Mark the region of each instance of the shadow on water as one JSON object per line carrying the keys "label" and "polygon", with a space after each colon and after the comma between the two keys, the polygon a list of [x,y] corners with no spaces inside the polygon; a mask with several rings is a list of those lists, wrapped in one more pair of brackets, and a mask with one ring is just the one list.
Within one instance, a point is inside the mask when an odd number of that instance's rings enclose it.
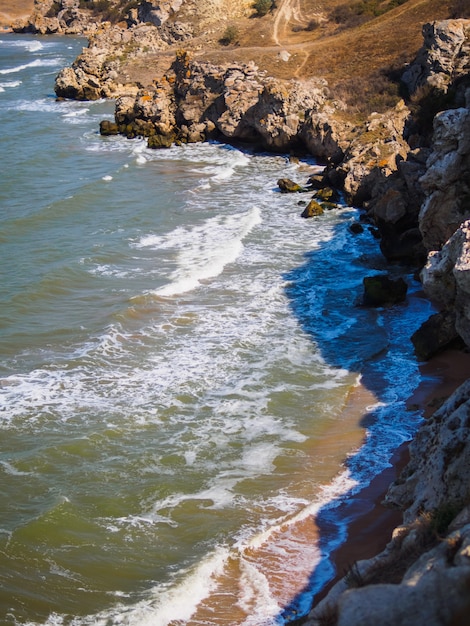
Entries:
{"label": "shadow on water", "polygon": [[[346,541],[349,524],[359,516],[373,509],[374,504],[364,491],[375,477],[391,466],[390,460],[399,446],[410,438],[420,419],[419,413],[407,412],[404,403],[412,390],[413,378],[417,376],[417,367],[409,337],[428,314],[427,303],[412,294],[419,288],[404,268],[388,267],[375,240],[367,230],[356,236],[347,228],[352,216],[346,212],[346,219],[334,228],[333,237],[305,255],[305,263],[285,275],[287,293],[292,311],[328,366],[361,374],[361,385],[375,396],[377,404],[358,415],[360,425],[367,429],[363,447],[345,460],[343,469],[347,471],[354,487],[321,507],[315,520],[319,535],[320,562],[310,574],[308,586],[278,615],[278,624],[301,622],[324,588],[337,576],[344,575],[340,570],[336,573],[331,554]],[[362,306],[363,277],[385,272],[398,276],[403,276],[411,288],[406,302],[387,308],[375,309]]]}

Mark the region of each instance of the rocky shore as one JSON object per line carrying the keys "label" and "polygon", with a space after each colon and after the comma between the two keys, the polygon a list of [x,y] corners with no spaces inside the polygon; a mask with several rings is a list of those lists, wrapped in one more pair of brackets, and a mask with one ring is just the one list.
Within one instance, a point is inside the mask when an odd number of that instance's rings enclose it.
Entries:
{"label": "rocky shore", "polygon": [[[115,121],[103,121],[100,128],[102,135],[122,134],[128,137],[147,136],[149,148],[165,148],[175,143],[198,142],[213,139],[251,144],[266,150],[295,154],[309,153],[325,164],[324,174],[299,183],[312,191],[319,206],[338,192],[350,203],[363,208],[363,224],[376,232],[387,261],[413,266],[420,275],[424,292],[438,310],[412,338],[418,357],[424,360],[453,345],[467,351],[470,346],[470,19],[448,19],[423,25],[423,45],[413,62],[403,68],[400,85],[404,95],[392,108],[358,119],[332,92],[324,77],[294,77],[288,80],[272,77],[253,62],[216,64],[198,59],[197,51],[189,52],[185,45],[194,35],[194,25],[183,20],[189,5],[182,0],[129,3],[122,24],[92,21],[85,2],[77,0],[37,0],[34,14],[12,27],[18,32],[87,34],[90,44],[70,67],[61,71],[56,80],[56,97],[79,99],[116,98]],[[396,528],[386,549],[374,558],[354,563],[346,575],[312,611],[304,622],[310,625],[335,624],[340,626],[469,624],[470,606],[470,380],[465,381],[424,424],[409,447],[410,460],[388,491],[385,504],[403,511],[403,523]],[[239,11],[247,11],[247,3],[239,3]]]}

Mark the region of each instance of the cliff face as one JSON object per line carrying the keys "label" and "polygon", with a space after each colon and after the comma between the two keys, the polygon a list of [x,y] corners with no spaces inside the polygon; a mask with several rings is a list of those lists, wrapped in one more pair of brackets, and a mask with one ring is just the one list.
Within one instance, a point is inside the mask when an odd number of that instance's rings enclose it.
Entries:
{"label": "cliff face", "polygon": [[[422,623],[429,626],[466,625],[470,611],[470,383],[466,381],[422,426],[410,446],[410,461],[399,478],[389,489],[385,502],[403,510],[403,526],[397,528],[385,551],[373,559],[358,562],[351,570],[312,611],[306,623],[312,626],[328,623],[344,626],[409,626]],[[423,30],[425,43],[414,64],[407,69],[404,77],[411,91],[432,95],[424,102],[448,101],[454,108],[439,112],[434,119],[431,142],[418,149],[425,157],[420,160],[412,177],[422,204],[414,215],[427,259],[421,274],[424,290],[442,311],[438,324],[437,335],[441,340],[444,332],[439,324],[446,324],[449,340],[458,334],[470,347],[470,264],[469,143],[470,139],[469,20],[426,25]],[[374,190],[370,191],[369,212],[374,219],[400,222],[407,214],[407,206],[397,202],[397,192],[403,193],[403,166],[417,149],[410,151],[397,174],[388,177],[393,185],[384,187],[393,200],[388,216],[380,212],[384,201],[377,200]]]}

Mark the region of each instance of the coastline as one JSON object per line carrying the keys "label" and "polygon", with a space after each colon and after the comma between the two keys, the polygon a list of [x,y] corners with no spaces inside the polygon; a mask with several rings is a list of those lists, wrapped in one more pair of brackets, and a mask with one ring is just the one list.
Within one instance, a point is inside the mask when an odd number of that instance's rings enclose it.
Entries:
{"label": "coastline", "polygon": [[[384,550],[391,538],[393,530],[402,523],[402,511],[385,507],[382,502],[390,485],[399,475],[409,460],[409,441],[396,450],[391,460],[391,466],[374,478],[370,485],[355,496],[357,502],[352,511],[348,509],[348,516],[351,520],[347,527],[347,540],[332,553],[332,561],[337,573],[314,598],[312,609],[325,598],[337,582],[343,578],[356,561],[372,558]],[[430,417],[434,412],[462,383],[470,377],[470,353],[454,349],[448,349],[420,365],[422,379],[421,383],[407,402],[407,407],[411,410],[420,410],[425,419]],[[292,623],[302,624],[306,621],[307,615]]]}

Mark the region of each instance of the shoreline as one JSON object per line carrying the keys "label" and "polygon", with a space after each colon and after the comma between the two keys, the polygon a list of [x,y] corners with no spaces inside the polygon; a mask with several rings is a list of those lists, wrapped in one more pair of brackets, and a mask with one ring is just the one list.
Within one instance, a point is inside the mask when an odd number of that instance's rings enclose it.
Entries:
{"label": "shoreline", "polygon": [[[402,514],[400,510],[385,507],[382,502],[390,485],[399,475],[409,460],[409,442],[401,445],[394,453],[391,459],[391,466],[374,478],[370,484],[355,496],[357,503],[353,508],[353,514],[349,509],[347,517],[352,518],[347,527],[347,539],[331,555],[331,560],[336,572],[335,576],[314,597],[311,610],[326,597],[335,584],[344,577],[356,561],[372,558],[382,552],[391,539],[393,530],[402,524]],[[466,380],[470,377],[470,353],[450,348],[420,365],[422,381],[407,402],[407,408],[411,410],[420,410],[425,419],[429,418],[454,391]],[[291,623],[301,624],[305,622],[308,615]]]}

